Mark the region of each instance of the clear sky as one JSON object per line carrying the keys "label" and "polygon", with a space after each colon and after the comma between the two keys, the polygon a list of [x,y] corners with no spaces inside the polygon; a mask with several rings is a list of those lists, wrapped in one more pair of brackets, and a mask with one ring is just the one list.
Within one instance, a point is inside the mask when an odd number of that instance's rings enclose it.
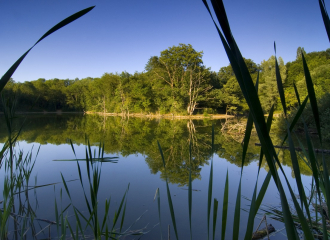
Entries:
{"label": "clear sky", "polygon": [[[0,0],[0,54],[0,69],[1,75],[30,47],[48,30],[57,23],[72,14],[90,6],[96,6],[93,10],[84,16],[54,33],[38,44],[27,56],[13,76],[14,80],[20,82],[34,80],[41,78],[51,79],[52,78],[68,79],[91,77],[100,77],[106,72],[142,72],[148,60],[151,56],[159,55],[161,51],[169,47],[180,43],[191,44],[195,50],[204,52],[203,59],[205,65],[215,72],[229,63],[216,30],[201,0],[42,0]],[[296,59],[296,49],[300,46],[305,48],[306,52],[325,50],[330,47],[320,12],[317,0],[224,0],[225,6],[233,34],[244,57],[249,58],[258,63],[274,54],[273,44],[276,40],[277,50],[277,56],[281,56],[285,62],[292,61]],[[326,2],[330,10],[330,0]]]}

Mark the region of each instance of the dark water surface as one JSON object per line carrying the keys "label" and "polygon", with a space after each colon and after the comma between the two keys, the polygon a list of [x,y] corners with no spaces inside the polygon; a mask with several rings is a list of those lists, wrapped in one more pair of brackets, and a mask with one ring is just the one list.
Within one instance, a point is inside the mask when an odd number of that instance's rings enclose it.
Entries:
{"label": "dark water surface", "polygon": [[[171,239],[175,239],[167,198],[165,178],[168,178],[180,239],[189,239],[188,193],[189,165],[192,169],[192,179],[193,197],[192,216],[193,239],[207,239],[207,197],[211,158],[214,165],[213,195],[219,202],[216,238],[220,240],[222,212],[222,203],[226,172],[229,172],[229,205],[226,237],[231,238],[234,209],[241,168],[242,136],[235,134],[225,134],[220,131],[226,120],[168,120],[162,119],[150,120],[138,118],[103,117],[99,116],[72,114],[57,115],[53,114],[26,116],[25,126],[19,138],[17,149],[22,149],[25,154],[32,149],[35,155],[40,144],[41,146],[30,180],[30,186],[61,182],[58,184],[29,191],[29,198],[36,210],[37,218],[55,221],[55,200],[65,208],[70,202],[61,179],[61,172],[66,181],[79,179],[77,161],[55,161],[75,158],[70,142],[71,138],[78,159],[85,158],[86,138],[91,142],[93,152],[100,142],[104,143],[105,156],[118,157],[118,163],[101,163],[101,181],[99,193],[99,215],[103,217],[105,199],[111,198],[110,213],[110,223],[129,184],[126,213],[123,231],[135,223],[129,230],[142,230],[147,233],[141,239],[161,239],[161,231],[164,239],[167,239],[168,224],[171,230]],[[255,137],[249,147],[242,177],[242,195],[251,199],[256,180],[260,148],[254,145]],[[87,210],[80,181],[67,182],[74,206],[87,216]],[[275,206],[281,205],[279,196],[272,179],[263,203]],[[292,184],[295,184],[288,151],[280,151],[279,156],[284,165],[284,169]],[[248,213],[241,211],[240,238],[244,238]],[[301,163],[304,184],[309,187],[311,173],[307,166]],[[161,215],[161,230],[160,228],[157,202],[154,198],[157,187],[160,191]],[[259,180],[259,189],[267,173],[268,166],[263,162]],[[85,186],[87,185],[86,163],[79,162]],[[167,176],[165,173],[157,142],[159,141],[165,156]],[[73,225],[76,221],[71,207],[65,213]],[[6,141],[6,128],[1,124],[0,139],[2,143]],[[212,123],[215,129],[215,145],[212,153],[211,142]],[[49,229],[48,228],[38,235],[38,239],[47,238]],[[272,223],[277,229],[282,228],[282,224],[269,219],[267,223]],[[242,209],[248,209],[249,201],[242,198]],[[189,145],[190,141],[192,145],[192,160],[189,164]],[[37,226],[39,230],[48,224],[44,222],[38,222]],[[50,234],[57,237],[55,225]],[[283,239],[283,235],[279,234],[271,239]],[[23,123],[23,117],[16,121],[17,126]],[[5,175],[3,167],[1,168],[1,179]],[[255,227],[260,223],[258,217],[255,221]],[[123,237],[123,239],[134,239],[134,237]],[[0,190],[4,188],[1,183]]]}

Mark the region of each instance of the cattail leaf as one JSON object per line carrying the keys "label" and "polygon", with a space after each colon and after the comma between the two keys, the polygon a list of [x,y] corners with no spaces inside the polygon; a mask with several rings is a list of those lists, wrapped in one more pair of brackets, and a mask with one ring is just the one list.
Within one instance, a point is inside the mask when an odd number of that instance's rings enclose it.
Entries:
{"label": "cattail leaf", "polygon": [[177,240],[179,239],[178,236],[177,228],[176,223],[175,215],[172,200],[170,190],[168,185],[168,181],[166,172],[166,168],[165,161],[162,149],[159,142],[157,140],[157,142],[162,159],[165,173],[166,179],[166,184],[167,194],[169,206],[170,211],[171,215],[172,222],[174,229],[176,237]]}
{"label": "cattail leaf", "polygon": [[299,107],[301,104],[299,94],[295,83],[293,83],[293,85],[295,93],[298,103]]}
{"label": "cattail leaf", "polygon": [[192,210],[192,176],[191,172],[192,166],[192,144],[190,140],[189,149],[189,175],[188,192],[188,203],[189,219],[190,235],[190,239],[192,239],[192,228],[191,224]]}
{"label": "cattail leaf", "polygon": [[[291,124],[290,125],[289,129],[290,131],[291,132],[301,116],[302,113],[305,108],[306,105],[308,100],[308,96],[307,96],[301,105],[300,105],[298,110]],[[286,140],[288,135],[286,134],[284,138],[284,140],[283,140],[281,145],[283,145]]]}
{"label": "cattail leaf", "polygon": [[246,231],[244,240],[251,240],[252,238],[253,229],[254,221],[255,216],[257,211],[256,206],[256,198],[257,186],[258,178],[257,178],[254,190],[253,195],[251,202],[249,214],[247,224],[247,229]]}
{"label": "cattail leaf", "polygon": [[[207,210],[207,239],[209,239],[210,220],[211,206],[212,197],[213,185],[213,156],[212,154],[211,160],[210,173],[209,178],[208,193]],[[212,131],[212,138],[213,140],[214,138],[214,131]],[[212,143],[211,149],[212,148],[213,150],[213,147],[214,143],[212,139]]]}
{"label": "cattail leaf", "polygon": [[[285,97],[284,92],[282,80],[280,73],[278,62],[276,56],[275,58],[275,65],[276,77],[278,90],[280,97],[281,101],[285,116],[287,115],[286,105],[285,101]],[[276,51],[275,49],[275,53],[276,55]],[[274,44],[275,46],[275,41]]]}
{"label": "cattail leaf", "polygon": [[228,173],[228,168],[227,171],[225,185],[224,193],[223,198],[222,218],[222,222],[221,239],[224,240],[225,238],[226,228],[227,218],[228,206],[229,190]]}
{"label": "cattail leaf", "polygon": [[318,0],[323,20],[329,40],[330,42],[330,20],[327,12],[326,9],[325,5],[324,0]]}
{"label": "cattail leaf", "polygon": [[214,199],[213,210],[213,230],[212,232],[213,240],[215,239],[215,235],[216,225],[217,220],[218,204],[218,200],[216,199]]}
{"label": "cattail leaf", "polygon": [[291,157],[292,165],[294,172],[295,177],[296,179],[296,183],[298,188],[299,196],[301,200],[301,201],[304,205],[310,222],[311,222],[311,218],[309,208],[307,202],[306,193],[305,195],[304,187],[302,183],[300,170],[296,153],[294,145],[289,128],[288,126],[287,130],[289,146],[290,153]]}
{"label": "cattail leaf", "polygon": [[241,185],[242,175],[241,175],[238,188],[236,199],[235,209],[234,214],[233,231],[233,240],[238,240],[239,235],[240,221],[241,196]]}
{"label": "cattail leaf", "polygon": [[80,11],[74,14],[63,20],[48,31],[29,49],[15,62],[1,78],[0,81],[0,92],[2,91],[4,87],[7,83],[20,64],[24,59],[26,56],[32,49],[35,45],[48,36],[52,33],[70,23],[84,15],[90,11],[95,7],[93,6]]}
{"label": "cattail leaf", "polygon": [[314,119],[318,133],[321,144],[322,144],[322,139],[320,125],[320,120],[318,108],[313,84],[308,67],[303,53],[301,53],[303,64],[306,82],[307,89],[314,118]]}

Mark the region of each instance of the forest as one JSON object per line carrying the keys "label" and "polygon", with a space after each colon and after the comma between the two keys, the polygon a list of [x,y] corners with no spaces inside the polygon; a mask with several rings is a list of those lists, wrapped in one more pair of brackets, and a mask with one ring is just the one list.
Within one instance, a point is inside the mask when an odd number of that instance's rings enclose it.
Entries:
{"label": "forest", "polygon": [[[198,52],[189,44],[180,44],[162,51],[159,56],[151,56],[145,66],[145,71],[132,74],[127,72],[117,73],[105,73],[99,78],[88,77],[81,79],[48,79],[40,78],[34,81],[16,82],[12,78],[7,84],[3,92],[4,97],[9,96],[14,96],[18,107],[17,111],[30,111],[34,112],[55,111],[96,112],[130,114],[134,113],[145,114],[169,114],[182,115],[205,114],[219,114],[242,115],[248,113],[248,108],[233,71],[230,65],[223,67],[217,72],[212,71],[202,62],[203,52]],[[297,50],[296,60],[285,64],[282,58],[278,58],[279,67],[285,93],[285,97],[289,111],[298,106],[293,86],[295,84],[302,99],[307,95],[304,77],[304,71],[301,62],[301,51],[305,54],[314,84],[317,99],[325,98],[330,91],[329,79],[330,73],[330,48],[325,51],[307,53],[300,46]],[[259,64],[250,59],[244,59],[255,82],[259,72],[259,96],[264,112],[267,113],[273,104],[276,110],[281,111],[281,106],[277,88],[275,69],[275,57],[271,56]]]}

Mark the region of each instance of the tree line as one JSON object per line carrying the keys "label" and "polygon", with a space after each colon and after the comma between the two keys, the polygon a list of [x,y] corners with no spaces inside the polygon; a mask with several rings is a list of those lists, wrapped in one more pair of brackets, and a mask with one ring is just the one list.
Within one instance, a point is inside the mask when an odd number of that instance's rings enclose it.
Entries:
{"label": "tree line", "polygon": [[[105,73],[100,78],[66,79],[53,79],[47,80],[43,78],[34,81],[16,82],[12,79],[8,82],[3,92],[4,98],[15,96],[18,110],[23,111],[67,111],[117,113],[128,114],[132,113],[151,114],[169,114],[190,115],[198,113],[212,113],[243,114],[248,111],[248,107],[241,92],[233,71],[230,65],[223,67],[217,72],[212,71],[204,65],[202,60],[203,52],[198,52],[189,44],[180,44],[162,51],[159,56],[152,56],[146,64],[145,71],[132,74],[126,72],[118,73]],[[266,113],[274,103],[276,110],[281,110],[278,97],[275,69],[275,57],[271,56],[268,60],[264,60],[259,65],[249,58],[245,60],[252,78],[256,80],[259,73],[259,94],[261,103]],[[282,58],[278,58],[279,67],[285,91],[285,95],[289,110],[294,108],[298,105],[293,86],[294,82],[302,98],[307,95],[304,78],[304,72],[301,60],[300,51],[306,52],[300,46],[297,50],[296,60],[285,64]],[[306,53],[306,59],[312,76],[317,97],[322,98],[330,89],[329,78],[330,74],[330,48],[325,51]]]}

